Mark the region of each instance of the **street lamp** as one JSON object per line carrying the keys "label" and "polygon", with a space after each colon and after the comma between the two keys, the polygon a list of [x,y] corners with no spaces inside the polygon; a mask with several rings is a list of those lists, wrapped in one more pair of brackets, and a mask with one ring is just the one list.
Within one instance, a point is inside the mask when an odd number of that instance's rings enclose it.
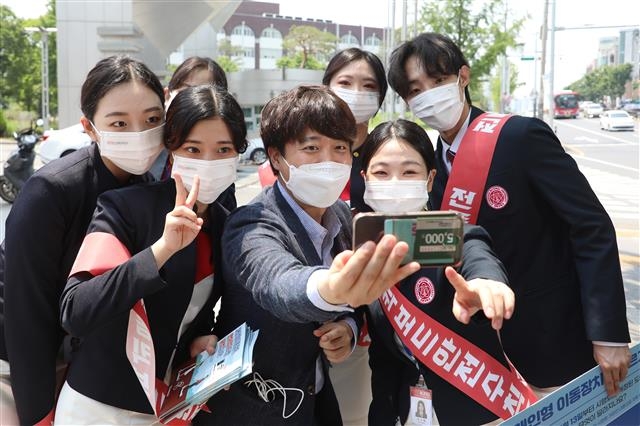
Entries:
{"label": "street lamp", "polygon": [[39,32],[41,36],[41,69],[42,91],[42,100],[41,111],[43,122],[43,128],[46,130],[49,126],[49,77],[48,54],[48,36],[50,32],[57,32],[57,28],[33,27],[26,27],[25,30],[30,33],[35,33]]}

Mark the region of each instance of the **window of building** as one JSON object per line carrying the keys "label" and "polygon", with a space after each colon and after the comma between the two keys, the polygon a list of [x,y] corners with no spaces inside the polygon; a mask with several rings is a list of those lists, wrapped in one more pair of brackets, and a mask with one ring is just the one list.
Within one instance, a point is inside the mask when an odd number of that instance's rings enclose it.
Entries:
{"label": "window of building", "polygon": [[249,27],[245,25],[240,25],[235,27],[232,31],[232,35],[238,35],[243,36],[241,35],[248,36],[254,36],[254,34],[253,30]]}
{"label": "window of building", "polygon": [[265,28],[262,32],[261,37],[266,38],[282,39],[282,35],[279,30],[276,29],[272,26]]}
{"label": "window of building", "polygon": [[343,35],[340,39],[340,43],[342,44],[353,45],[357,45],[359,44],[358,40],[355,36],[350,33],[349,34]]}
{"label": "window of building", "polygon": [[365,41],[365,45],[370,46],[380,46],[381,44],[381,39],[379,38],[374,34],[371,36],[366,38]]}
{"label": "window of building", "polygon": [[282,49],[278,49],[268,48],[261,47],[260,50],[261,58],[270,59],[277,59],[281,57],[282,57]]}

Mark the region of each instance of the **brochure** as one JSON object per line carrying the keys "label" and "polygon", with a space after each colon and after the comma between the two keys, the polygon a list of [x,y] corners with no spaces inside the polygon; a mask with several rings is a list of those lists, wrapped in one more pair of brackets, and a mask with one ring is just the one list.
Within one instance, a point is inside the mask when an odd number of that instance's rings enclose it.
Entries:
{"label": "brochure", "polygon": [[258,336],[258,331],[251,330],[245,322],[233,331],[218,341],[215,352],[210,355],[204,351],[177,369],[174,373],[161,409],[158,414],[161,422],[167,423],[177,416],[181,416],[188,407],[202,405],[213,395],[228,385],[246,376],[252,371],[253,359],[253,349]]}

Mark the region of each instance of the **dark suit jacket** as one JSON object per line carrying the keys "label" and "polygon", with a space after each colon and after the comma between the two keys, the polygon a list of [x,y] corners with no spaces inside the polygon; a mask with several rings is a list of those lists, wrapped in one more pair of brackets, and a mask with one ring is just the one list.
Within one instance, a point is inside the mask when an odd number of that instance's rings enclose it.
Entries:
{"label": "dark suit jacket", "polygon": [[[433,391],[432,400],[440,425],[460,425],[483,424],[494,420],[498,417],[420,363],[418,368],[400,348],[394,339],[394,331],[382,309],[380,302],[376,301],[368,307],[368,320],[371,343],[369,350],[372,373],[372,389],[373,397],[369,412],[369,425],[394,425],[397,417],[406,422],[410,407],[409,387],[416,385],[419,373],[423,374],[427,386]],[[401,282],[398,287],[403,295],[412,303],[437,321],[482,349],[507,366],[497,335],[490,322],[479,312],[467,326],[456,320],[452,312],[452,304],[455,290],[444,275],[444,268],[423,268]],[[466,225],[463,252],[463,262],[458,271],[468,280],[476,278],[486,278],[506,283],[506,271],[490,248],[490,237],[481,227]],[[417,301],[415,287],[417,280],[426,276],[435,286],[435,297],[430,303],[422,304]]]}
{"label": "dark suit jacket", "polygon": [[[92,145],[49,163],[38,170],[27,182],[15,202],[7,219],[4,252],[4,272],[0,278],[0,287],[4,287],[0,308],[4,315],[0,317],[0,358],[10,361],[12,389],[21,424],[35,424],[54,408],[56,393],[56,362],[65,333],[59,323],[59,299],[95,208],[97,198],[102,192],[123,186],[111,173],[102,162],[97,145]],[[134,176],[126,185],[150,178]]]}
{"label": "dark suit jacket", "polygon": [[210,295],[181,338],[177,342],[178,331],[193,293],[196,271],[196,241],[174,254],[159,270],[150,248],[162,235],[166,216],[175,206],[175,182],[171,179],[143,186],[135,186],[107,192],[99,198],[94,217],[87,232],[101,232],[113,234],[128,250],[132,256],[129,260],[102,274],[94,277],[87,273],[78,273],[69,278],[61,299],[61,323],[69,333],[83,339],[69,367],[67,381],[74,390],[103,403],[124,409],[152,414],[152,409],[126,354],[126,336],[130,311],[138,300],[144,299],[154,346],[156,369],[156,377],[162,380],[168,367],[173,350],[178,347],[173,366],[186,360],[190,342],[197,336],[210,334],[214,320],[213,308],[220,295],[222,286],[220,238],[223,224],[228,212],[216,201],[208,209],[209,219],[205,229],[210,236],[214,270],[214,284]]}
{"label": "dark suit jacket", "polygon": [[[563,149],[555,134],[545,123],[537,119],[514,116],[504,126],[498,139],[485,188],[500,186],[508,193],[508,202],[504,208],[497,209],[490,207],[483,192],[477,224],[483,226],[492,237],[495,251],[506,266],[510,284],[516,295],[517,304],[513,318],[505,324],[502,332],[503,342],[508,356],[527,380],[536,386],[545,387],[564,384],[595,365],[591,341],[629,342],[624,291],[614,228],[610,219],[575,162]],[[442,144],[439,139],[436,154],[437,173],[431,197],[434,206],[440,206],[448,176],[442,157]],[[483,112],[473,107],[471,121]]]}
{"label": "dark suit jacket", "polygon": [[[264,378],[276,380],[284,387],[304,390],[303,403],[292,417],[283,420],[283,396],[276,392],[272,402],[265,402],[258,398],[255,386],[248,387],[241,381],[234,384],[229,391],[220,392],[208,402],[213,415],[200,414],[195,424],[246,425],[309,425],[313,424],[338,425],[342,423],[337,402],[325,367],[324,386],[321,392],[315,393],[316,361],[321,354],[318,340],[313,334],[319,323],[335,319],[339,313],[323,311],[312,304],[306,294],[306,283],[312,272],[324,267],[304,227],[281,193],[277,184],[265,189],[251,204],[239,208],[230,215],[225,227],[222,246],[225,262],[223,266],[226,285],[222,297],[222,304],[215,328],[223,334],[245,321],[254,329],[259,329],[259,334],[254,350],[254,370]],[[348,207],[341,200],[327,209],[337,215],[343,227],[335,239],[332,251],[334,255],[350,247],[351,239],[350,223],[351,217]],[[286,414],[292,413],[301,396],[299,392],[287,391]]]}

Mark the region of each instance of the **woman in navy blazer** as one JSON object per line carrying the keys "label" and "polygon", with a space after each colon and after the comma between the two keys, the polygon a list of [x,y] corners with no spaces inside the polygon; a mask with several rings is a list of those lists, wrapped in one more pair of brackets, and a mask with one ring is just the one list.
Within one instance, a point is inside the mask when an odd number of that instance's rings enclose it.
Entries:
{"label": "woman in navy blazer", "polygon": [[[154,347],[155,379],[162,381],[169,377],[173,366],[205,349],[213,352],[216,339],[213,335],[213,307],[221,292],[221,258],[220,242],[222,227],[228,211],[214,199],[235,179],[237,154],[246,148],[246,130],[242,110],[230,93],[212,86],[196,86],[179,92],[167,112],[165,143],[173,156],[173,173],[183,173],[165,181],[108,192],[101,196],[92,222],[61,299],[61,322],[68,332],[83,339],[75,355],[57,405],[56,421],[65,424],[155,422],[154,411],[128,358],[126,347],[130,311],[142,298]],[[114,252],[125,253],[119,258],[111,261]]]}
{"label": "woman in navy blazer", "polygon": [[[55,381],[62,379],[71,344],[59,322],[59,300],[73,263],[84,237],[99,195],[105,191],[153,179],[146,173],[162,144],[162,126],[164,115],[164,98],[162,86],[155,74],[140,61],[124,56],[111,56],[100,61],[90,70],[82,87],[80,101],[82,113],[81,124],[94,143],[69,155],[46,164],[34,174],[24,186],[7,219],[4,252],[4,273],[0,280],[0,364],[10,363],[12,391],[20,424],[50,424],[59,386]],[[115,136],[119,138],[133,136],[128,151],[115,158],[100,148]],[[0,423],[13,423],[7,418],[14,407],[5,406],[0,398]],[[9,376],[2,367],[0,380],[5,381]]]}
{"label": "woman in navy blazer", "polygon": [[[450,330],[489,354],[504,366],[508,366],[495,330],[501,328],[503,319],[511,317],[514,307],[513,293],[507,286],[506,271],[492,250],[490,237],[481,227],[465,225],[461,264],[456,267],[458,273],[451,268],[423,268],[400,282],[396,287],[411,304]],[[431,391],[434,410],[440,424],[483,424],[495,420],[497,416],[420,362],[399,340],[379,300],[367,306],[371,337],[370,354],[373,398],[369,411],[369,425],[392,425],[399,419],[404,424],[410,414],[414,413],[421,400],[410,409],[410,387],[417,385],[419,375],[423,376],[426,384]],[[365,201],[378,212],[402,213],[426,207],[428,192],[436,173],[433,147],[425,131],[415,123],[401,119],[378,125],[368,137],[362,153],[362,173],[365,179]],[[460,308],[475,306],[457,289],[467,287],[466,281],[476,294],[484,296],[474,302],[491,321],[479,313],[469,322],[473,310],[465,312]]]}

